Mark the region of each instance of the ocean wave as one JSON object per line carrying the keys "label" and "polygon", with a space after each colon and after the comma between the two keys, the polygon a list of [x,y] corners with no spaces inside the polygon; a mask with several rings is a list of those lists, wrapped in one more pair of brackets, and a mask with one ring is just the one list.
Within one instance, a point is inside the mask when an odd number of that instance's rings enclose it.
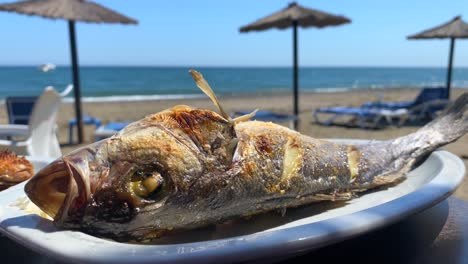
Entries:
{"label": "ocean wave", "polygon": [[[126,95],[104,96],[86,96],[81,98],[81,101],[87,103],[116,102],[129,102],[150,101],[173,100],[193,99],[206,98],[206,95],[199,93],[201,94],[168,94],[146,95]],[[432,83],[432,85],[414,86],[393,86],[391,87],[383,85],[376,85],[360,87],[337,87],[329,88],[331,87],[315,88],[300,88],[300,93],[330,93],[363,90],[372,90],[397,89],[403,88],[416,89],[423,87],[429,87],[444,86],[437,83]],[[291,88],[278,88],[268,91],[261,91],[233,93],[223,94],[219,94],[220,97],[243,96],[277,94],[290,94]],[[468,81],[459,86],[451,86],[455,89],[468,89]],[[75,98],[68,96],[61,101],[64,103],[73,103]],[[6,100],[2,97],[0,100],[0,105],[4,105]]]}
{"label": "ocean wave", "polygon": [[[206,96],[202,94],[166,94],[162,95],[136,95],[114,96],[90,97],[82,97],[81,101],[84,102],[129,102],[146,101],[169,100],[188,99],[205,98]],[[74,97],[67,97],[63,99],[63,103],[70,103],[74,102]]]}

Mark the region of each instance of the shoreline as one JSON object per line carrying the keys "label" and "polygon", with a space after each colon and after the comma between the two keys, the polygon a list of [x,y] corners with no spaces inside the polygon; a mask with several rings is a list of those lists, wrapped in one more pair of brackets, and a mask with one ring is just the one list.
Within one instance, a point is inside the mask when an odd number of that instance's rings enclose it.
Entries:
{"label": "shoreline", "polygon": [[[200,91],[198,94],[151,94],[147,95],[143,94],[139,95],[128,95],[106,96],[82,97],[82,102],[131,102],[150,101],[173,100],[185,100],[205,98],[207,96]],[[348,92],[384,92],[388,90],[396,91],[401,90],[416,90],[421,89],[421,87],[405,86],[385,87],[365,87],[353,88],[351,87],[323,88],[305,89],[300,91],[300,94],[319,94],[323,93],[330,94]],[[220,98],[238,98],[256,96],[264,96],[287,95],[291,94],[291,91],[284,89],[280,89],[276,90],[270,90],[266,92],[261,91],[248,93],[246,92],[242,92],[238,94],[222,94],[216,95]],[[61,102],[66,103],[74,103],[74,98],[70,97],[67,97]],[[468,87],[451,87],[455,90],[468,90]]]}
{"label": "shoreline", "polygon": [[[201,99],[207,97],[200,90],[200,93],[194,94],[153,94],[127,95],[105,96],[82,97],[81,100],[84,103],[93,103],[116,102],[133,102],[156,101]],[[356,88],[349,88],[345,87],[341,88],[328,88],[306,89],[300,91],[300,94],[332,94],[348,92],[374,92],[379,93],[391,91],[417,90],[422,88],[420,87],[407,86],[403,87],[398,86],[396,87],[378,87]],[[239,98],[257,96],[273,96],[290,95],[292,92],[281,89],[282,90],[271,90],[267,92],[251,92],[253,93],[242,92],[238,94],[221,94],[217,96],[220,98]],[[66,104],[70,104],[74,102],[74,98],[69,96],[63,98],[62,103]],[[453,90],[468,90],[468,87],[453,87]],[[0,104],[5,104],[5,99],[1,99]]]}

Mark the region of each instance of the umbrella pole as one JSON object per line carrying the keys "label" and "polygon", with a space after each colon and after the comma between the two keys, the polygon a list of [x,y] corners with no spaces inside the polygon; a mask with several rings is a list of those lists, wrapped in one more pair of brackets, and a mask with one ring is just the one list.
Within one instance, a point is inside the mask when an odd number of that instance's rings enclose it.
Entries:
{"label": "umbrella pole", "polygon": [[447,86],[446,84],[447,90],[447,95],[446,93],[447,99],[450,99],[451,84],[452,78],[452,71],[453,57],[455,40],[456,39],[452,38],[450,40],[450,46],[449,59],[447,75]]}
{"label": "umbrella pole", "polygon": [[76,45],[75,22],[70,20],[68,22],[69,30],[70,44],[71,54],[72,72],[72,76],[74,88],[75,110],[76,119],[77,123],[78,139],[78,143],[82,145],[84,136],[83,129],[83,125],[81,109],[81,104],[80,87],[79,76],[78,59]]}
{"label": "umbrella pole", "polygon": [[294,129],[297,130],[299,121],[298,116],[299,111],[298,108],[299,108],[298,103],[298,58],[297,53],[298,55],[297,34],[297,29],[298,23],[297,21],[293,21],[293,94],[294,92],[293,97],[294,113],[295,117],[294,124]]}

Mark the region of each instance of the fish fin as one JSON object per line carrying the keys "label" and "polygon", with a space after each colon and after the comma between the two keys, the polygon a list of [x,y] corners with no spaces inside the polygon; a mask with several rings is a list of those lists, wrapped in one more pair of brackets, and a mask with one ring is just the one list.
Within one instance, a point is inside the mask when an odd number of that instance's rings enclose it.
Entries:
{"label": "fish fin", "polygon": [[255,116],[258,110],[259,109],[257,109],[252,112],[248,114],[237,117],[233,119],[233,122],[236,124],[242,122],[248,121],[249,120]]}
{"label": "fish fin", "polygon": [[197,85],[212,101],[218,108],[220,112],[223,117],[230,121],[232,120],[226,113],[223,109],[219,101],[214,92],[208,83],[204,78],[202,74],[195,70],[189,70],[189,72],[192,76]]}
{"label": "fish fin", "polygon": [[328,200],[333,201],[344,201],[352,199],[354,196],[353,192],[334,192],[332,193],[320,193],[315,195],[315,197],[318,201],[322,200],[324,201]]}
{"label": "fish fin", "polygon": [[[353,184],[360,190],[364,187],[368,189],[383,185],[389,185],[401,179],[417,164],[438,148],[454,141],[466,134],[468,131],[468,93],[465,92],[457,99],[438,117],[423,127],[411,134],[387,141],[361,145],[356,147],[366,156],[368,167],[366,172],[359,175],[357,179]],[[372,176],[377,171],[379,176]],[[376,155],[378,155],[378,159],[375,159]]]}
{"label": "fish fin", "polygon": [[405,178],[405,174],[399,173],[392,175],[386,175],[376,176],[373,180],[371,184],[375,185],[376,186],[393,185],[402,182]]}

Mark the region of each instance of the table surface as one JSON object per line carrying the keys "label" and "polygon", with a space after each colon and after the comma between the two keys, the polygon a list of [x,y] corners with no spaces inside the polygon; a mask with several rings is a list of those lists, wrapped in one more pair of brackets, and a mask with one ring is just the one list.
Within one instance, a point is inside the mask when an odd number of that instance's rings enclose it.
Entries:
{"label": "table surface", "polygon": [[[383,263],[468,263],[468,202],[452,197],[429,209],[395,224],[376,231],[310,252],[304,252],[302,256],[286,258],[287,262],[305,261],[309,262],[319,260],[329,263],[357,262],[366,263],[370,262]],[[1,263],[61,263],[36,253],[3,236],[0,236],[0,245]],[[279,258],[265,261],[280,262]]]}

